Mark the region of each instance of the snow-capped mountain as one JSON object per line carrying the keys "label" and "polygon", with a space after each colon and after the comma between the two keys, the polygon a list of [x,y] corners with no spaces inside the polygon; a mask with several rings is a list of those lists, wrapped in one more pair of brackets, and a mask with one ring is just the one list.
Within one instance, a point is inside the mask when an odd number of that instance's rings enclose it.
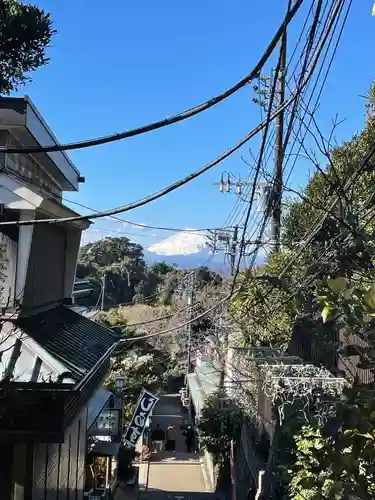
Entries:
{"label": "snow-capped mountain", "polygon": [[150,252],[162,256],[192,255],[202,253],[209,254],[208,240],[204,233],[193,232],[195,229],[188,229],[188,230],[177,233],[166,239],[152,245],[147,250]]}
{"label": "snow-capped mountain", "polygon": [[[228,263],[225,263],[223,251],[212,255],[208,242],[207,235],[204,233],[194,232],[194,229],[189,229],[175,234],[170,237],[148,247],[144,253],[146,262],[150,264],[157,261],[163,260],[170,264],[176,264],[183,269],[189,269],[202,266],[206,266],[223,274],[228,274]],[[256,261],[258,265],[263,262],[265,257],[264,250],[260,249]],[[241,268],[246,267],[246,261],[242,258]]]}
{"label": "snow-capped mountain", "polygon": [[212,256],[208,242],[207,235],[203,232],[194,232],[194,229],[190,229],[176,233],[170,237],[150,246],[144,253],[146,262],[151,263],[157,261],[163,260],[170,264],[176,264],[183,269],[191,269],[206,265],[210,268],[225,274],[227,271],[223,261],[223,254],[220,254]]}

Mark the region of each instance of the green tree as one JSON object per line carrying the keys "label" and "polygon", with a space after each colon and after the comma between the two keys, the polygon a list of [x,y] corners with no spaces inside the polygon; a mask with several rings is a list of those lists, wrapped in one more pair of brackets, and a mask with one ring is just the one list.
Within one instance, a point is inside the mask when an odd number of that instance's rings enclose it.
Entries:
{"label": "green tree", "polygon": [[[110,389],[114,389],[114,384],[116,376],[122,376],[125,380],[123,395],[125,414],[128,422],[130,420],[136,403],[143,388],[151,391],[155,393],[167,388],[170,383],[176,381],[181,377],[181,373],[174,357],[166,350],[158,348],[153,344],[147,341],[141,339],[137,341],[133,341],[119,351],[113,360],[111,371],[106,383],[106,386]],[[123,324],[123,318],[121,326],[116,326],[118,316],[116,313],[117,309],[113,309],[109,313],[105,313],[98,319],[104,324],[111,327],[124,338],[134,337],[134,329]]]}
{"label": "green tree", "polygon": [[149,267],[149,268],[151,272],[160,277],[163,277],[178,270],[178,266],[175,264],[171,265],[164,261],[159,261],[154,263]]}
{"label": "green tree", "polygon": [[[364,159],[370,150],[375,140],[375,116],[373,111],[375,102],[375,84],[373,84],[368,93],[366,107],[367,117],[364,129],[350,140],[339,146],[333,146],[324,138],[317,137],[326,160],[327,164],[326,168],[318,165],[319,169],[315,173],[302,193],[302,198],[294,198],[289,200],[288,205],[283,221],[283,232],[282,239],[284,248],[293,250],[304,241],[311,228],[314,221],[325,215],[327,200],[337,193],[341,200],[337,205],[333,215],[339,218],[349,206],[354,212],[356,207],[360,207],[364,200],[368,198],[368,189],[375,181],[375,157],[371,159],[362,175],[344,193],[344,184],[354,173],[358,172]],[[312,158],[314,164],[316,167],[316,160]],[[329,235],[325,238],[329,240]]]}
{"label": "green tree", "polygon": [[1,0],[0,6],[0,94],[9,94],[14,91],[21,85],[31,80],[29,73],[47,64],[50,60],[46,55],[46,49],[50,43],[55,31],[52,27],[51,16],[36,5],[29,4],[16,0]]}
{"label": "green tree", "polygon": [[240,290],[231,301],[229,310],[236,323],[240,325],[243,333],[243,341],[245,345],[278,347],[285,351],[291,338],[295,312],[295,304],[286,300],[288,296],[288,290],[293,281],[293,270],[280,280],[277,277],[290,257],[290,252],[272,253],[266,263],[256,270],[243,273]]}
{"label": "green tree", "polygon": [[[366,385],[361,379],[359,369],[366,369],[373,377],[375,373],[375,274],[374,186],[375,156],[363,169],[363,162],[375,142],[375,120],[374,115],[375,89],[374,85],[368,94],[367,119],[363,131],[344,144],[332,147],[329,141],[318,139],[327,149],[326,154],[327,166],[319,168],[300,197],[291,199],[284,219],[283,250],[279,255],[271,254],[262,268],[244,274],[241,290],[230,303],[230,310],[235,319],[243,325],[243,342],[286,348],[292,332],[300,331],[301,343],[313,343],[327,353],[314,362],[337,369],[337,358],[341,357],[346,368],[345,375],[350,381],[350,386],[344,392],[342,400],[332,402],[331,415],[325,426],[319,425],[311,412],[311,406],[321,406],[322,401],[314,399],[304,414],[309,424],[301,429],[299,420],[293,419],[293,432],[298,436],[291,443],[288,464],[276,463],[283,471],[290,470],[288,498],[324,500],[359,498],[368,499],[375,497],[375,470],[373,466],[375,458],[375,391],[372,384]],[[337,195],[339,199],[334,209],[327,214],[328,203]],[[285,434],[290,423],[285,422],[278,431]],[[355,175],[355,180],[348,188],[347,183]],[[349,372],[356,365],[355,377]],[[322,225],[315,231],[318,220]]]}
{"label": "green tree", "polygon": [[225,401],[227,406],[223,405],[224,400],[219,393],[206,397],[199,420],[198,431],[200,446],[213,455],[215,464],[217,469],[217,487],[225,487],[229,481],[230,475],[230,449],[232,440],[235,441],[241,424],[241,413],[234,405],[227,400]]}
{"label": "green tree", "polygon": [[108,238],[110,237],[85,245],[80,248],[77,272],[78,277],[91,277],[99,280],[106,274],[106,299],[113,305],[131,302],[136,292],[136,287],[141,283],[145,276],[146,265],[144,260],[143,249],[141,245],[133,243],[127,237],[115,238]]}
{"label": "green tree", "polygon": [[[336,403],[335,414],[324,429],[312,425],[304,427],[296,439],[297,451],[297,459],[291,484],[291,498],[298,500],[302,498],[328,500],[358,498],[371,500],[375,494],[375,390],[372,385],[367,385],[356,378],[352,386],[345,389],[343,399]],[[350,358],[351,354],[360,358],[357,367],[368,369],[375,373],[375,285],[372,276],[375,272],[364,270],[361,277],[357,274],[350,280],[341,277],[325,280],[317,286],[319,307],[324,323],[329,323],[330,327],[353,333],[363,342],[359,345],[347,345],[343,354]]]}
{"label": "green tree", "polygon": [[235,438],[235,432],[237,421],[239,414],[234,408],[227,409],[223,407],[223,403],[224,399],[218,393],[207,397],[204,403],[199,421],[199,428],[198,426],[200,445],[215,456],[216,461],[223,459],[228,460],[229,458],[231,440]]}

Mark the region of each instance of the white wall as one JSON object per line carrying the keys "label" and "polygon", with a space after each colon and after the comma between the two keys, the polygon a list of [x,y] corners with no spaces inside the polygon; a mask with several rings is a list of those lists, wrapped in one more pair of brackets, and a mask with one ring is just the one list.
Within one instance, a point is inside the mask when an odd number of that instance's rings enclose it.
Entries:
{"label": "white wall", "polygon": [[[19,231],[19,236],[17,260],[15,295],[15,299],[22,302],[25,287],[29,258],[34,226],[20,226]],[[20,213],[20,220],[30,220],[34,218],[34,211],[22,210]]]}
{"label": "white wall", "polygon": [[2,378],[11,360],[16,339],[21,340],[21,345],[20,354],[15,363],[14,369],[10,378],[19,382],[28,382],[31,378],[37,357],[41,360],[40,372],[37,381],[56,381],[58,375],[63,372],[67,371],[67,367],[56,360],[41,347],[32,339],[24,334],[19,330],[10,322],[4,322],[0,335],[0,345],[3,352],[0,368],[0,381]]}
{"label": "white wall", "polygon": [[66,254],[65,265],[64,288],[64,298],[72,298],[72,294],[74,286],[77,262],[78,255],[81,237],[81,230],[72,227],[67,230]]}
{"label": "white wall", "polygon": [[14,304],[14,299],[15,285],[17,261],[17,242],[13,240],[4,234],[0,233],[0,307],[12,307]]}

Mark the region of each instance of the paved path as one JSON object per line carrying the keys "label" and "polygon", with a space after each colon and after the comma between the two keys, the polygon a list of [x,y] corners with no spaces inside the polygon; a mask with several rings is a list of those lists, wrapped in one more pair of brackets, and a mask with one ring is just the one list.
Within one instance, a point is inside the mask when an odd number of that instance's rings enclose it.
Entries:
{"label": "paved path", "polygon": [[155,407],[152,416],[152,428],[156,428],[157,424],[165,431],[170,424],[174,425],[177,432],[176,451],[178,453],[183,453],[185,450],[185,443],[183,435],[182,436],[181,426],[189,424],[189,415],[187,411],[182,409],[179,396],[171,394],[167,394],[165,395],[161,395],[159,401]]}
{"label": "paved path", "polygon": [[148,474],[148,490],[140,493],[139,500],[207,500],[216,500],[215,495],[207,490],[205,479],[198,455],[185,453],[185,442],[180,427],[189,423],[189,415],[181,408],[179,396],[174,395],[163,395],[153,411],[152,422],[154,428],[158,423],[164,431],[171,422],[174,425],[178,434],[175,453],[164,452],[159,455],[153,455]]}

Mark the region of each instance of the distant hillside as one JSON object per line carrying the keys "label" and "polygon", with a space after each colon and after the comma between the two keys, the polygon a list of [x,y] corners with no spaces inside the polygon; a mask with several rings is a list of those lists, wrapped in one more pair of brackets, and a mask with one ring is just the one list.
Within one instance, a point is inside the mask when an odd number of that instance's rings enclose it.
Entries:
{"label": "distant hillside", "polygon": [[212,257],[211,259],[208,252],[203,252],[194,254],[178,255],[159,255],[149,251],[144,251],[144,257],[147,264],[150,265],[161,260],[171,265],[175,264],[182,269],[193,269],[198,267],[205,266],[221,274],[226,275],[228,271],[223,262],[223,255]]}
{"label": "distant hillside", "polygon": [[[85,245],[80,248],[77,270],[77,280],[86,280],[93,290],[92,294],[81,298],[77,294],[77,303],[87,306],[95,306],[101,299],[102,282],[104,275],[106,280],[104,306],[108,308],[121,304],[130,304],[145,301],[149,304],[161,304],[166,305],[174,303],[176,287],[189,269],[196,269],[196,281],[198,288],[205,284],[212,282],[213,286],[220,286],[222,275],[219,263],[212,259],[208,267],[204,266],[208,259],[208,252],[191,255],[176,255],[160,256],[144,250],[142,246],[134,243],[125,237],[114,238],[108,237]],[[87,282],[82,282],[83,288],[87,286]]]}

